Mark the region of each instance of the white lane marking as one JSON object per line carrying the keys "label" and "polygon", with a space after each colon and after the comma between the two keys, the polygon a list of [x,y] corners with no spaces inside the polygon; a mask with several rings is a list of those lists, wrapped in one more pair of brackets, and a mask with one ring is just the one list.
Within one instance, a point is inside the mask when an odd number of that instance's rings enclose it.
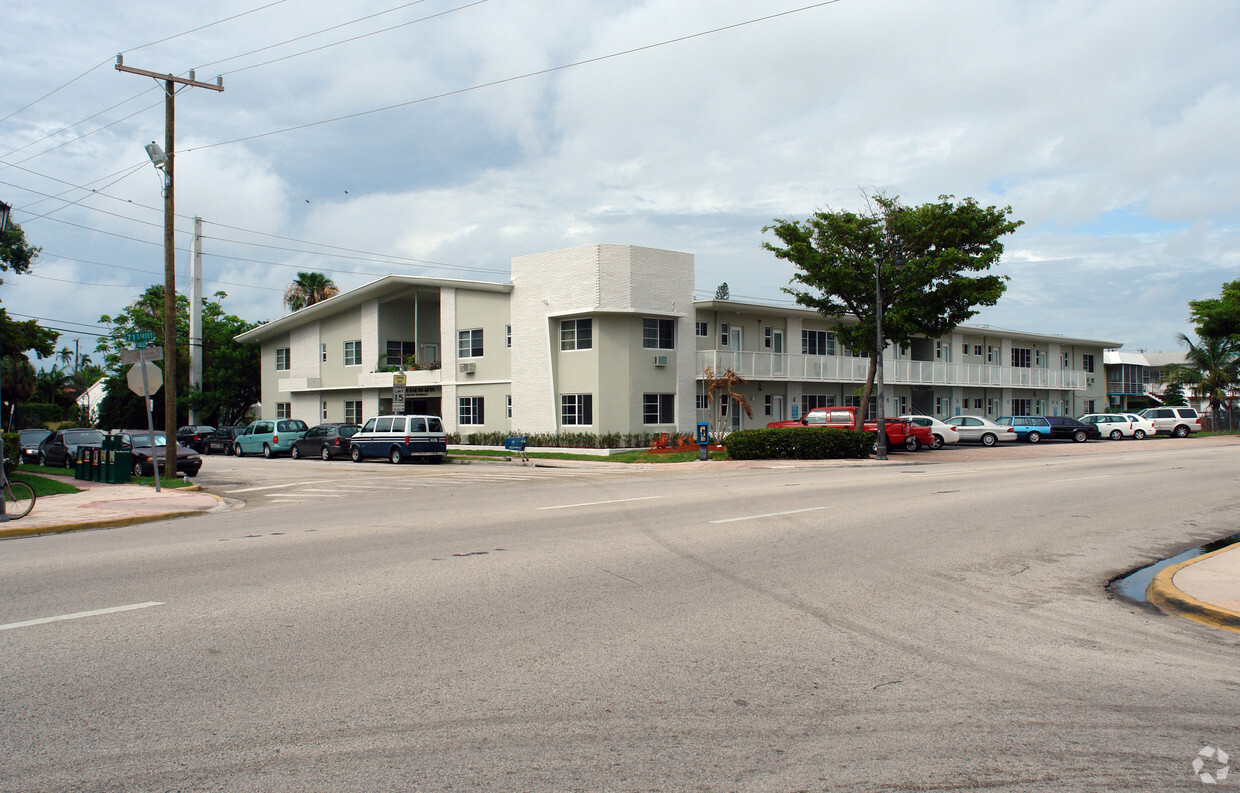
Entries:
{"label": "white lane marking", "polygon": [[921,478],[943,476],[948,476],[965,473],[970,473],[975,471],[978,469],[961,469],[957,470],[944,472],[913,472],[912,476],[916,478]]}
{"label": "white lane marking", "polygon": [[747,520],[751,520],[788,515],[797,514],[828,509],[827,505],[809,508],[763,514],[720,519],[708,521],[711,524],[717,524]]}
{"label": "white lane marking", "polygon": [[1112,475],[1098,475],[1094,476],[1065,478],[1065,479],[1050,480],[1051,483],[1068,482],[1082,481],[1096,479],[1112,478]]}
{"label": "white lane marking", "polygon": [[550,510],[572,508],[599,505],[657,499],[662,498],[658,496],[650,496],[648,497],[640,497],[602,501],[592,502],[586,502],[573,504],[542,507],[538,508],[541,510]]}
{"label": "white lane marking", "polygon": [[5,624],[0,624],[0,631],[62,621],[129,611],[164,605],[162,602],[146,602],[142,603],[107,608],[23,621]]}
{"label": "white lane marking", "polygon": [[261,486],[225,491],[228,494],[232,494],[259,491],[321,483],[333,480],[310,480],[312,481],[296,482],[265,486]]}

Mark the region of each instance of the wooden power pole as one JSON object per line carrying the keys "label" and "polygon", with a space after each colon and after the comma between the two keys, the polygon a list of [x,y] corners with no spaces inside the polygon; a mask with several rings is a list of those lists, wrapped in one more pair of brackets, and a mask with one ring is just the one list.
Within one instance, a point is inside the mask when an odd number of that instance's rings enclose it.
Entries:
{"label": "wooden power pole", "polygon": [[164,391],[165,413],[164,428],[167,444],[165,448],[165,477],[172,478],[176,476],[176,438],[177,424],[176,401],[176,307],[174,225],[174,153],[175,131],[175,98],[177,86],[198,87],[220,92],[224,90],[221,77],[217,77],[215,83],[195,81],[193,70],[186,78],[123,66],[123,55],[118,54],[115,68],[119,71],[153,78],[164,82],[165,100],[165,140],[163,170],[165,175],[164,202],[164,271],[165,279],[164,312],[164,354],[165,366]]}

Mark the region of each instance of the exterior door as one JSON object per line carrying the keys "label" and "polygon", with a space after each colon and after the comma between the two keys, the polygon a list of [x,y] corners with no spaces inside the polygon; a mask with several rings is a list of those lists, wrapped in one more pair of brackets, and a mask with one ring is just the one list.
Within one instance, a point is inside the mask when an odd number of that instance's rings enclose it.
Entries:
{"label": "exterior door", "polygon": [[730,330],[730,342],[733,353],[740,353],[742,349],[743,333],[743,328],[737,327],[732,327]]}
{"label": "exterior door", "polygon": [[771,421],[780,421],[784,420],[784,416],[783,409],[784,399],[782,395],[772,395],[772,414]]}
{"label": "exterior door", "polygon": [[772,352],[774,352],[772,370],[773,374],[778,375],[784,374],[784,361],[783,357],[784,349],[784,334],[782,330],[774,330],[772,336]]}

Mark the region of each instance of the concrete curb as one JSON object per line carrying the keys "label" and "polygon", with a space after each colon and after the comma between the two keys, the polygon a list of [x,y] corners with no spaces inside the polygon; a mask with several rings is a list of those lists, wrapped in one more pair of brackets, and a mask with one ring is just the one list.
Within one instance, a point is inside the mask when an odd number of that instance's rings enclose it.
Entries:
{"label": "concrete curb", "polygon": [[[173,510],[166,512],[145,514],[61,524],[0,529],[0,540],[7,539],[65,533],[79,531],[121,527],[206,514],[227,505],[227,501],[218,495],[211,493],[196,485],[191,488],[181,488],[189,492],[200,492],[216,500],[216,506],[208,509]],[[5,526],[9,526],[19,521],[13,521]]]}
{"label": "concrete curb", "polygon": [[1240,613],[1235,612],[1194,598],[1175,586],[1172,579],[1177,572],[1184,568],[1225,552],[1237,550],[1235,546],[1229,546],[1166,568],[1156,574],[1146,590],[1146,597],[1149,602],[1154,604],[1167,613],[1195,621],[1208,626],[1240,632]]}

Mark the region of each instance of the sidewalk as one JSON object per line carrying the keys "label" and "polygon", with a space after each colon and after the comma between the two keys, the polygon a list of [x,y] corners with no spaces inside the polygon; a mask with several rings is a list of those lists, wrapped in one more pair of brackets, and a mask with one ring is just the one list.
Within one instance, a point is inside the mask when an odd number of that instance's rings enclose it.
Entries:
{"label": "sidewalk", "polygon": [[196,490],[163,488],[158,493],[150,486],[106,484],[40,474],[48,478],[70,483],[82,492],[41,497],[36,501],[33,511],[24,518],[0,523],[0,539],[72,531],[82,529],[115,527],[192,515],[222,507],[223,502],[215,496]]}
{"label": "sidewalk", "polygon": [[1240,632],[1240,542],[1210,553],[1164,569],[1155,576],[1147,589],[1147,599],[1165,611],[1212,627],[1225,628]]}

